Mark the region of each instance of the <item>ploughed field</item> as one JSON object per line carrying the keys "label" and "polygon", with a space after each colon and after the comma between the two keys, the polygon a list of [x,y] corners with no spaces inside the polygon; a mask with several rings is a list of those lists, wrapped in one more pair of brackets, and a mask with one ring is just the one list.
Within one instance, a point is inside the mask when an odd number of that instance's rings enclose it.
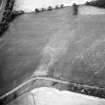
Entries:
{"label": "ploughed field", "polygon": [[103,105],[105,104],[105,100],[104,99],[100,99],[100,98],[88,96],[81,94],[75,93],[68,91],[61,91],[54,88],[42,87],[43,88],[39,88],[31,91],[19,97],[11,102],[12,103],[6,104],[9,105]]}
{"label": "ploughed field", "polygon": [[32,75],[46,75],[51,76],[55,78],[59,78],[64,80],[71,81],[79,83],[82,83],[87,85],[101,87],[105,87],[105,19],[105,15],[81,15],[73,16],[71,7],[67,7],[65,8],[51,11],[47,11],[40,13],[34,14],[36,13],[24,14],[16,18],[14,21],[10,23],[10,27],[9,28],[0,39],[0,92],[0,96],[17,86]]}

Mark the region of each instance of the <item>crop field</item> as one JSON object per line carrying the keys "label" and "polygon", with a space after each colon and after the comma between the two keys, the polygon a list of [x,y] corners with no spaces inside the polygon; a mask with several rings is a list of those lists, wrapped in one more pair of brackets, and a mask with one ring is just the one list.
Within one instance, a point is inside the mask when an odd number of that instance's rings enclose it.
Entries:
{"label": "crop field", "polygon": [[80,15],[74,16],[72,13],[72,9],[71,7],[68,7],[64,8],[55,10],[42,12],[38,13],[22,14],[24,15],[19,16],[13,21],[11,22],[9,27],[8,29],[1,38],[0,41],[0,95],[2,95],[7,92],[14,88],[27,79],[31,76],[34,75],[47,75],[52,77],[84,84],[92,86],[101,87],[105,87],[105,21],[104,14],[96,15],[84,15],[78,14]]}

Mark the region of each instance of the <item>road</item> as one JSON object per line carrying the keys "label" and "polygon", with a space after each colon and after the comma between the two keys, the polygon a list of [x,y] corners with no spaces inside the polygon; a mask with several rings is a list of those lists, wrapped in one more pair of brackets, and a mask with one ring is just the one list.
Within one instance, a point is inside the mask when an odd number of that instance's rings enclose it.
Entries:
{"label": "road", "polygon": [[92,86],[105,87],[105,46],[105,21],[104,17],[105,15],[83,15],[73,16],[71,7],[55,10],[48,12],[48,11],[36,14],[32,13],[33,14],[25,14],[18,17],[11,23],[9,28],[4,34],[0,40],[0,85],[0,95],[2,95],[17,86],[32,75],[47,75],[52,76],[56,78],[60,78],[64,80],[77,82],[80,83],[86,84]]}

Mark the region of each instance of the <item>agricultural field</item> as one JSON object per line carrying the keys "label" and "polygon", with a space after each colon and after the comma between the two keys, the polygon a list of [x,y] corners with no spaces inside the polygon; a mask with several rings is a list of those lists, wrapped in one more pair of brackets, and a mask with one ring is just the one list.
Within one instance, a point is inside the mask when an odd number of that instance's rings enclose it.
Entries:
{"label": "agricultural field", "polygon": [[72,7],[66,7],[59,9],[55,9],[51,11],[47,11],[36,13],[24,14],[17,17],[11,22],[9,27],[7,31],[3,34],[0,40],[0,85],[0,95],[2,95],[7,92],[11,90],[29,78],[33,75],[36,76],[38,75],[43,76],[47,76],[67,81],[73,81],[73,82],[96,87],[101,87],[105,88],[105,32],[105,17],[104,19],[105,14],[100,14],[96,13],[95,15],[87,14],[83,14],[83,12],[81,12],[77,15],[73,15]]}

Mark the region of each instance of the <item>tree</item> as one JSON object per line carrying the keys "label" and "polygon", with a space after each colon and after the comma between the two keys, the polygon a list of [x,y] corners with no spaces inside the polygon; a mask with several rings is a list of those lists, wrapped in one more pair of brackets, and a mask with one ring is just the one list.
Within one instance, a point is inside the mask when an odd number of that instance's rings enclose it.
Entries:
{"label": "tree", "polygon": [[40,11],[40,10],[36,8],[35,11],[37,13],[41,12]]}
{"label": "tree", "polygon": [[104,7],[105,9],[105,0],[97,0],[96,3],[96,5],[100,7]]}
{"label": "tree", "polygon": [[53,9],[52,8],[50,5],[48,8],[49,11]]}
{"label": "tree", "polygon": [[97,6],[98,7],[105,8],[105,0],[93,0],[95,1],[87,2],[86,5]]}

